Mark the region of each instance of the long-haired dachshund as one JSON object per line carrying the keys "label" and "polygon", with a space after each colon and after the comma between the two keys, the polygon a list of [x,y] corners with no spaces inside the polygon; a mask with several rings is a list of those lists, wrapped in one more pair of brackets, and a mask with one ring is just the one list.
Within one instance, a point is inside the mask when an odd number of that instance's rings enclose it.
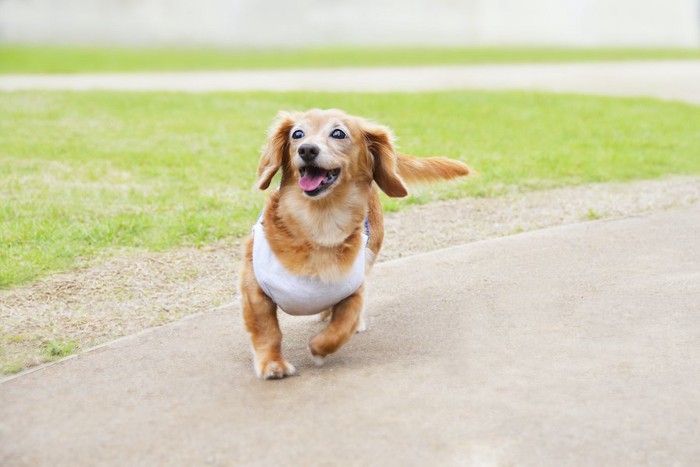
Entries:
{"label": "long-haired dachshund", "polygon": [[330,321],[325,328],[310,338],[308,345],[312,358],[318,363],[349,341],[355,332],[364,330],[363,308],[366,276],[381,249],[384,234],[382,209],[375,184],[390,197],[405,197],[408,193],[405,183],[448,179],[469,174],[469,168],[461,162],[443,158],[417,158],[397,153],[389,129],[334,109],[324,110],[316,109],[301,113],[281,112],[271,128],[259,162],[257,188],[267,189],[276,173],[281,170],[281,186],[269,196],[263,212],[244,246],[244,258],[240,284],[244,322],[252,340],[255,372],[259,378],[274,379],[294,374],[296,370],[281,354],[282,335],[277,318],[277,307],[292,315],[321,314]]}

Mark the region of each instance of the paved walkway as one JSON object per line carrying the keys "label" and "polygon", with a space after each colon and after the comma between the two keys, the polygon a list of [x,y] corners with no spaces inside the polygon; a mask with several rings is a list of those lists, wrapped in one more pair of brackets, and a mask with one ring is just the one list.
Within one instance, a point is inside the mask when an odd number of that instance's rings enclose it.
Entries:
{"label": "paved walkway", "polygon": [[700,457],[700,248],[700,205],[689,208],[635,217],[573,225],[471,244],[380,264],[372,275],[368,307],[370,330],[357,336],[322,368],[315,368],[306,354],[306,341],[319,325],[305,319],[284,317],[286,353],[301,375],[283,381],[265,382],[254,379],[247,339],[242,330],[238,306],[211,312],[132,337],[0,384],[0,465],[540,465],[694,465]]}
{"label": "paved walkway", "polygon": [[82,91],[95,89],[139,91],[152,91],[156,90],[198,92],[219,91],[378,91],[419,91],[470,88],[494,90],[515,89],[586,93],[617,96],[648,96],[700,104],[700,60],[694,61],[656,61],[549,64],[516,64],[387,68],[365,68],[270,71],[196,72],[48,75],[0,75],[0,90],[47,89],[61,89]]}

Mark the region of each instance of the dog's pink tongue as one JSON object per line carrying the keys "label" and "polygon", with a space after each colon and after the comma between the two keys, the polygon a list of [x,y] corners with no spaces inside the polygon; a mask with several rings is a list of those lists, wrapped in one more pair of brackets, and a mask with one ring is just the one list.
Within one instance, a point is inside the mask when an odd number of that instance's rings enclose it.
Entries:
{"label": "dog's pink tongue", "polygon": [[308,173],[299,179],[299,186],[305,191],[312,191],[316,189],[320,186],[324,179],[324,174],[322,173],[317,174],[313,173]]}

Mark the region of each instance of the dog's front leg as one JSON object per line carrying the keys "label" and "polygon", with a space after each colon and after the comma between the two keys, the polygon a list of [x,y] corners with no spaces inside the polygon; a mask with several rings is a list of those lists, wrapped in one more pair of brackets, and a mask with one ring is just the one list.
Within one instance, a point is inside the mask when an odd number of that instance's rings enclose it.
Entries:
{"label": "dog's front leg", "polygon": [[254,353],[254,365],[257,376],[264,379],[276,379],[295,374],[296,369],[283,358],[281,351],[282,333],[279,327],[276,304],[257,287],[252,290],[245,290],[242,295],[242,302],[243,316],[247,330],[250,334]]}
{"label": "dog's front leg", "polygon": [[356,292],[332,307],[332,313],[330,323],[321,331],[312,337],[309,342],[309,348],[313,358],[317,364],[321,364],[326,356],[336,351],[343,345],[350,340],[360,324],[364,298],[364,283]]}

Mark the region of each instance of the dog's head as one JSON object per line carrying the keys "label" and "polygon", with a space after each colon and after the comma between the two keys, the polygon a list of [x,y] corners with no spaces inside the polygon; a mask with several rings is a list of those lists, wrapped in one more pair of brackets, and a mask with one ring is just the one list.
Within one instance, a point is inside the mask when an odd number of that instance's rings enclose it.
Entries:
{"label": "dog's head", "polygon": [[352,186],[371,185],[373,179],[387,195],[394,197],[405,197],[408,192],[397,170],[397,157],[390,131],[386,128],[346,114],[337,109],[323,110],[316,109],[301,113],[281,112],[272,126],[259,163],[257,186],[263,190],[267,188],[277,171],[282,169],[282,187],[295,185],[306,199],[313,200],[331,197]]}

